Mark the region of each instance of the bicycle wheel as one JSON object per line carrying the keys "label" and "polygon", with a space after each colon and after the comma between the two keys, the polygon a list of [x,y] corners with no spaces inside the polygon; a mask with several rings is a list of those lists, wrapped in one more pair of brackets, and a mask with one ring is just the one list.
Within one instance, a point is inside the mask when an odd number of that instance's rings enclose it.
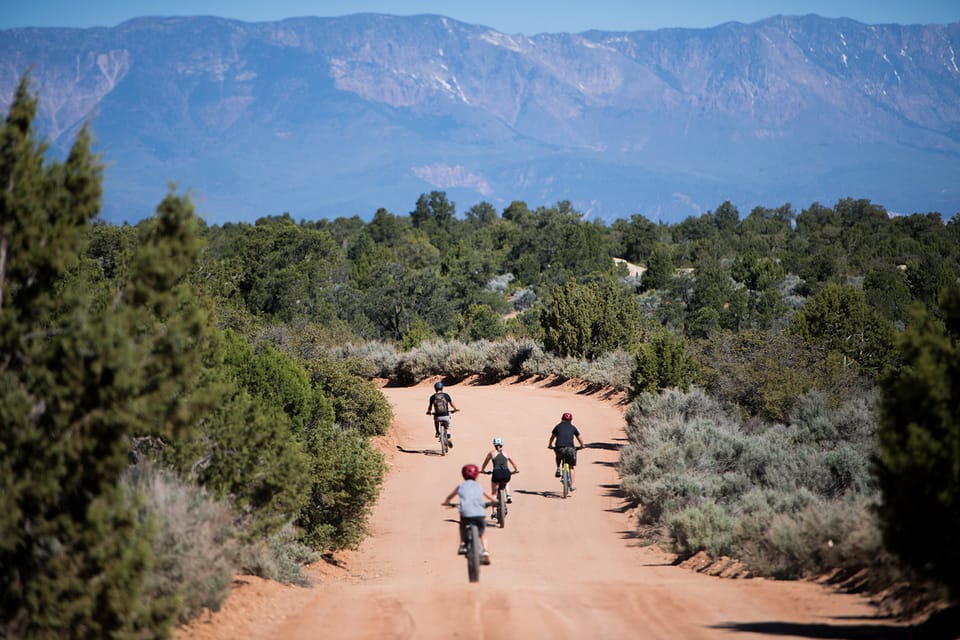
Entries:
{"label": "bicycle wheel", "polygon": [[567,498],[569,494],[570,484],[570,469],[568,463],[563,463],[562,470],[561,478],[562,484],[562,492],[563,498]]}
{"label": "bicycle wheel", "polygon": [[470,582],[478,582],[479,578],[481,546],[480,542],[478,529],[475,524],[468,525],[467,540],[467,555],[468,577]]}
{"label": "bicycle wheel", "polygon": [[446,423],[442,423],[440,429],[440,435],[441,453],[445,456],[448,450],[448,434],[447,430]]}
{"label": "bicycle wheel", "polygon": [[501,486],[498,491],[497,498],[498,496],[498,517],[499,527],[502,528],[505,526],[505,518],[507,513],[506,500],[506,493],[503,487]]}

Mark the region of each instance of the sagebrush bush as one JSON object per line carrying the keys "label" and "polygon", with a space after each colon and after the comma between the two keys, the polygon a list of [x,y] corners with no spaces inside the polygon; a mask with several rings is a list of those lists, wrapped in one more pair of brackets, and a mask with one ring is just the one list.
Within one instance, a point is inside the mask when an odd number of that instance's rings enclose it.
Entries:
{"label": "sagebrush bush", "polygon": [[245,573],[280,582],[305,586],[309,585],[309,580],[303,573],[303,565],[320,560],[321,554],[317,551],[298,541],[297,532],[289,526],[265,539],[243,546],[240,557],[241,570]]}
{"label": "sagebrush bush", "polygon": [[453,341],[448,344],[448,353],[443,363],[443,367],[440,371],[445,375],[457,380],[463,379],[473,375],[482,373],[486,365],[486,356],[484,348],[486,341],[467,343]]}
{"label": "sagebrush bush", "polygon": [[[660,395],[641,394],[627,410],[627,435],[630,444],[621,450],[620,467],[625,493],[640,506],[638,521],[643,527],[663,529],[671,546],[682,555],[702,550],[740,555],[756,573],[778,577],[799,577],[835,561],[840,553],[847,564],[869,565],[877,549],[862,522],[869,521],[864,503],[877,492],[868,464],[876,447],[870,399],[859,398],[832,409],[825,394],[809,394],[798,403],[790,424],[753,424],[744,430],[737,417],[695,388],[688,393],[669,390]],[[858,545],[847,545],[845,540],[859,540]]]}
{"label": "sagebrush bush", "polygon": [[350,343],[328,349],[328,353],[337,360],[353,360],[365,363],[368,368],[362,371],[355,371],[355,373],[365,375],[369,378],[391,378],[395,373],[400,356],[395,347],[387,343],[379,341],[375,342],[368,342],[357,345]]}
{"label": "sagebrush bush", "polygon": [[400,384],[411,385],[416,384],[433,375],[445,375],[447,370],[446,363],[453,349],[452,345],[446,341],[435,339],[424,342],[420,345],[401,354],[396,364],[393,376]]}
{"label": "sagebrush bush", "polygon": [[176,602],[177,622],[187,622],[205,609],[218,610],[227,595],[234,571],[239,562],[240,548],[234,523],[234,516],[228,504],[216,500],[200,487],[183,482],[171,472],[157,467],[145,459],[128,469],[121,480],[131,499],[141,503],[141,518],[154,520],[156,532],[152,544],[155,560],[146,581],[143,597],[155,600],[167,598]]}
{"label": "sagebrush bush", "polygon": [[682,558],[687,558],[701,551],[705,551],[713,557],[728,555],[732,550],[735,538],[736,520],[721,506],[713,502],[706,502],[700,506],[690,507],[667,519],[667,525],[670,535],[672,550]]}
{"label": "sagebrush bush", "polygon": [[500,380],[510,376],[519,375],[525,362],[536,355],[542,350],[536,342],[528,339],[506,338],[485,344],[485,361],[482,374],[488,379],[492,381]]}

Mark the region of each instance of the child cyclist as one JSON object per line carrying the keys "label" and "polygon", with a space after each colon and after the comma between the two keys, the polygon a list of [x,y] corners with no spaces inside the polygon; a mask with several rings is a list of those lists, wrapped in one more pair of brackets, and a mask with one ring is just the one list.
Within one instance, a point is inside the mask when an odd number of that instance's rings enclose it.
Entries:
{"label": "child cyclist", "polygon": [[460,545],[458,554],[466,554],[465,536],[467,524],[473,522],[478,528],[482,550],[481,555],[481,562],[488,565],[490,562],[485,533],[486,528],[485,509],[487,503],[492,502],[492,498],[485,492],[476,480],[479,474],[479,468],[474,464],[467,464],[462,467],[461,472],[464,481],[457,486],[445,499],[442,504],[446,506],[452,506],[451,501],[455,496],[459,496],[460,529]]}
{"label": "child cyclist", "polygon": [[[493,443],[494,449],[488,453],[481,466],[481,473],[485,472],[487,465],[492,463],[491,494],[495,495],[497,493],[498,485],[502,484],[506,493],[506,499],[508,503],[512,503],[512,498],[509,489],[509,484],[512,473],[518,473],[519,471],[513,459],[503,451],[503,439],[498,437],[493,439]],[[514,467],[511,474],[510,466]]]}

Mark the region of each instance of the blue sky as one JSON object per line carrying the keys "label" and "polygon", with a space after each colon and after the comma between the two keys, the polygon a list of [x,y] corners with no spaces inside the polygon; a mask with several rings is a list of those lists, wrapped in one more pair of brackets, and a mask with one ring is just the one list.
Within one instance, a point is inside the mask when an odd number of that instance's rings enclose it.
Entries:
{"label": "blue sky", "polygon": [[627,0],[483,0],[478,2],[414,0],[54,0],[0,0],[0,29],[29,26],[64,27],[112,26],[137,16],[214,15],[248,21],[270,21],[306,15],[331,17],[363,12],[409,15],[428,13],[444,15],[464,22],[485,25],[506,33],[578,32],[590,29],[613,30],[650,30],[668,27],[704,28],[730,21],[750,23],[778,14],[791,15],[818,14],[825,17],[846,17],[870,24],[918,24],[960,22],[960,0],[669,0],[665,1]]}

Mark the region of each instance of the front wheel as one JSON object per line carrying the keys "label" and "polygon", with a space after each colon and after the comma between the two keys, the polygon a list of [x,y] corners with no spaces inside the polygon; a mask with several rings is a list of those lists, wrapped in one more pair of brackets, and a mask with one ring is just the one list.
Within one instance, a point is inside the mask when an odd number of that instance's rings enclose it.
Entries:
{"label": "front wheel", "polygon": [[562,492],[563,498],[567,498],[569,494],[570,490],[570,470],[569,466],[565,463],[562,468],[561,480],[562,482]]}

